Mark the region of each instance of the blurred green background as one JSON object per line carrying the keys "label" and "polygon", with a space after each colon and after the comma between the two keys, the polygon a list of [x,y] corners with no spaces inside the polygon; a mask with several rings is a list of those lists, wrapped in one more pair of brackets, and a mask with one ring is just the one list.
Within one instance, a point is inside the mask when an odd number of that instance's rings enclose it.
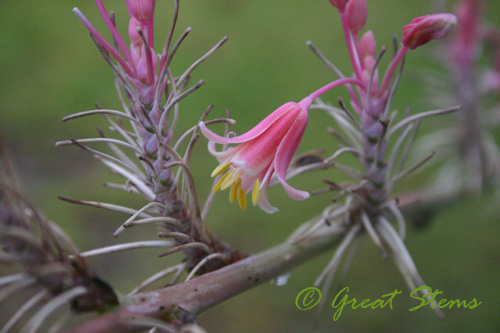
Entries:
{"label": "blurred green background", "polygon": [[[93,0],[57,0],[33,2],[0,1],[0,134],[15,156],[27,192],[40,209],[67,231],[82,250],[138,239],[155,239],[155,228],[130,229],[117,240],[112,237],[113,232],[127,217],[123,215],[69,204],[57,200],[58,193],[75,198],[108,202],[140,208],[143,204],[141,198],[104,188],[101,183],[116,178],[88,154],[75,147],[55,148],[54,143],[59,140],[94,136],[96,127],[105,128],[106,124],[99,116],[61,123],[61,118],[69,114],[93,108],[96,101],[103,107],[120,109],[110,69],[97,51],[87,32],[70,10],[76,6],[108,37]],[[327,253],[294,270],[287,284],[281,287],[267,283],[221,304],[199,316],[199,323],[210,332],[305,332],[316,328],[318,332],[383,331],[495,331],[500,329],[500,231],[498,203],[491,197],[466,201],[440,211],[425,229],[410,228],[406,243],[427,285],[443,291],[442,298],[471,300],[475,298],[483,302],[476,310],[445,309],[446,320],[440,321],[429,308],[408,312],[419,303],[410,298],[404,281],[391,260],[384,261],[370,239],[365,239],[344,284],[350,288],[352,297],[375,299],[396,289],[404,291],[394,302],[394,309],[345,309],[339,321],[332,321],[333,309],[327,307],[319,316],[315,311],[299,311],[295,306],[295,297],[299,291],[311,285],[333,254]],[[202,78],[208,81],[198,92],[182,102],[179,133],[194,124],[209,104],[216,105],[211,117],[221,117],[227,107],[238,122],[233,128],[238,133],[245,131],[274,109],[287,101],[298,101],[335,77],[314,55],[304,43],[309,39],[344,72],[350,72],[338,15],[327,1],[276,0],[258,1],[214,0],[208,1],[191,0],[182,2],[176,37],[189,25],[193,31],[182,46],[171,68],[177,76],[225,35],[229,37],[228,43],[195,71],[192,83]],[[330,195],[317,196],[302,202],[292,202],[280,187],[270,189],[270,201],[281,210],[272,216],[252,207],[243,212],[228,203],[226,194],[218,195],[207,223],[223,240],[248,253],[258,252],[281,242],[302,223],[320,212],[332,200]],[[179,258],[157,258],[158,250],[142,250],[90,260],[97,273],[123,293],[150,275]],[[430,13],[438,1],[369,0],[368,28],[374,31],[378,45],[391,45],[392,34],[401,35],[401,28],[415,17]],[[405,73],[394,103],[394,108],[403,109],[409,104],[416,113],[432,107],[421,75],[438,66],[428,45],[408,54]],[[340,144],[328,137],[324,128],[331,125],[331,119],[319,112],[311,112],[309,126],[299,152],[320,148],[333,152]],[[217,163],[206,151],[206,140],[201,138],[193,162],[200,198],[204,201],[211,185],[210,173]],[[171,1],[157,0],[155,39],[159,50],[169,25],[172,10]],[[291,181],[296,187],[310,191],[322,187],[321,179],[339,174],[320,172]],[[125,1],[105,1],[108,10],[116,10],[118,26],[125,34],[127,25]],[[493,24],[500,26],[500,3],[491,1],[487,16]],[[409,190],[426,180],[425,173],[413,180],[406,178],[399,190]],[[333,101],[346,92],[338,89],[324,97]],[[432,127],[432,120],[422,124],[423,132]],[[438,120],[441,127],[454,119],[449,116],[448,121]],[[324,296],[331,302],[333,293]]]}

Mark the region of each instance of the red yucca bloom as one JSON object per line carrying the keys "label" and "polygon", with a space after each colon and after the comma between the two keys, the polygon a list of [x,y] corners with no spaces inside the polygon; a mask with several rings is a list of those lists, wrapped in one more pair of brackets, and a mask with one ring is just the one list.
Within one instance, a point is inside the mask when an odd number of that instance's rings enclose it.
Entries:
{"label": "red yucca bloom", "polygon": [[[216,157],[221,164],[212,171],[212,178],[227,171],[221,178],[213,189],[214,194],[230,187],[229,201],[233,202],[237,199],[241,208],[245,209],[247,204],[246,193],[252,191],[252,203],[270,214],[279,210],[268,203],[267,190],[271,176],[275,173],[279,181],[289,196],[296,200],[302,200],[309,197],[309,193],[295,189],[286,182],[286,173],[289,165],[300,143],[308,122],[308,110],[312,102],[312,98],[308,97],[298,103],[290,102],[283,105],[276,110],[245,134],[232,138],[220,136],[207,129],[203,121],[199,124],[201,131],[209,140],[209,152]],[[223,144],[240,144],[222,151],[216,151],[215,147],[216,143]]]}

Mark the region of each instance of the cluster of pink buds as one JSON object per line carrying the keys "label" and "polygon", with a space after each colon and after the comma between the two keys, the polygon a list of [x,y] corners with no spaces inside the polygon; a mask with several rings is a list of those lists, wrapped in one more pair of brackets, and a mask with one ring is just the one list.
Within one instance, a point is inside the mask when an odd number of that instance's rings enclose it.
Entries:
{"label": "cluster of pink buds", "polygon": [[133,63],[133,67],[136,71],[138,79],[147,86],[153,85],[155,81],[157,62],[157,58],[154,51],[153,24],[154,0],[142,1],[127,0],[127,6],[131,17],[129,25],[129,37],[131,41],[130,49]]}
{"label": "cluster of pink buds", "polygon": [[[126,0],[129,16],[128,35],[130,42],[126,43],[117,30],[114,20],[105,8],[102,0],[95,0],[98,9],[112,37],[114,45],[110,44],[94,27],[76,7],[73,11],[90,32],[92,37],[107,60],[111,64],[118,82],[126,94],[129,104],[124,106],[142,124],[138,128],[138,141],[145,156],[154,160],[150,165],[155,170],[150,170],[151,174],[157,176],[159,181],[163,185],[158,187],[158,191],[166,184],[172,184],[171,169],[165,170],[163,166],[169,158],[169,154],[161,145],[168,145],[172,137],[172,131],[169,127],[169,112],[186,94],[179,96],[183,91],[182,83],[186,84],[189,71],[175,83],[179,84],[170,91],[165,88],[174,82],[173,75],[168,76],[169,70],[169,63],[175,51],[169,49],[172,38],[174,23],[166,39],[161,55],[156,54],[154,48],[154,18],[155,0]],[[165,106],[160,105],[163,93],[167,93]],[[174,22],[178,7],[178,1],[175,1]],[[196,85],[191,91],[196,90],[202,83]],[[113,63],[112,58],[117,61],[117,66]],[[186,30],[183,37],[190,31]]]}
{"label": "cluster of pink buds", "polygon": [[[330,0],[330,2],[340,13],[348,49],[354,71],[355,78],[342,78],[315,91],[299,103],[287,103],[276,110],[250,131],[234,138],[227,138],[217,135],[206,128],[202,121],[199,125],[203,133],[209,140],[209,151],[222,163],[212,172],[213,177],[219,175],[228,170],[214,187],[214,192],[230,188],[229,200],[233,202],[237,199],[242,209],[247,207],[245,194],[252,191],[252,201],[254,205],[259,205],[265,212],[272,213],[278,210],[270,204],[267,198],[267,190],[271,177],[275,174],[289,196],[296,200],[302,200],[310,196],[307,192],[295,190],[286,183],[286,173],[293,156],[297,150],[307,123],[307,113],[314,99],[337,86],[345,85],[351,94],[353,106],[362,120],[365,136],[370,140],[374,138],[378,140],[383,129],[378,120],[385,118],[384,112],[389,94],[389,85],[394,75],[395,70],[402,60],[408,49],[414,49],[434,39],[443,37],[456,22],[455,16],[448,14],[431,15],[417,18],[404,28],[402,46],[392,61],[380,85],[377,68],[375,35],[369,30],[359,40],[358,36],[367,21],[367,0]],[[215,143],[224,144],[241,144],[220,152],[215,150]],[[364,156],[371,162],[375,158],[373,149]],[[384,178],[383,173],[376,171],[380,178]],[[357,86],[355,92],[351,85]]]}
{"label": "cluster of pink buds", "polygon": [[[450,14],[439,14],[417,17],[408,25],[403,28],[402,46],[390,64],[381,83],[379,85],[379,75],[377,69],[375,37],[371,31],[367,31],[361,38],[357,38],[367,19],[367,5],[366,0],[350,0],[348,1],[330,1],[334,6],[339,9],[350,58],[356,78],[363,82],[358,88],[359,99],[351,92],[355,109],[358,113],[378,119],[382,108],[388,95],[388,89],[396,68],[400,64],[408,49],[414,49],[427,43],[432,40],[444,37],[452,26],[456,24],[456,17]],[[367,118],[362,116],[363,120]]]}
{"label": "cluster of pink buds", "polygon": [[[76,7],[73,11],[87,28],[96,42],[116,60],[125,73],[126,77],[136,89],[140,102],[148,106],[153,104],[157,83],[158,85],[157,69],[158,59],[154,51],[153,18],[155,0],[127,0],[126,2],[130,16],[129,31],[130,45],[130,49],[127,47],[125,42],[117,30],[114,23],[111,19],[101,0],[95,0],[97,6],[101,15],[119,49],[116,49],[100,35],[94,27]],[[166,54],[162,54],[161,61],[161,67],[165,66],[166,58]]]}

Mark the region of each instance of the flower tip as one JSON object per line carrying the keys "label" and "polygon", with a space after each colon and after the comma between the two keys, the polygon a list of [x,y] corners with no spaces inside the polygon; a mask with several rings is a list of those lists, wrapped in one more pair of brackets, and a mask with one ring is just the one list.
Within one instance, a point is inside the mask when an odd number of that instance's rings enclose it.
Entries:
{"label": "flower tip", "polygon": [[368,13],[367,10],[367,4],[366,0],[351,0],[346,7],[346,13],[348,25],[353,34],[357,35],[362,28],[363,28],[366,23]]}
{"label": "flower tip", "polygon": [[207,127],[204,121],[200,121],[198,124],[198,127],[203,135],[209,139],[209,143],[211,141],[213,141],[215,133],[211,132]]}
{"label": "flower tip", "polygon": [[73,13],[82,20],[83,18],[84,20],[84,15],[82,13],[79,9],[78,7],[74,7],[72,10]]}
{"label": "flower tip", "polygon": [[402,44],[410,49],[414,49],[427,43],[434,39],[437,39],[445,37],[450,29],[457,24],[457,19],[455,15],[446,13],[441,14],[437,14],[424,16],[413,19],[411,23],[403,28],[403,33]]}
{"label": "flower tip", "polygon": [[152,19],[154,11],[155,0],[125,0],[131,17],[135,18],[139,21],[143,23],[147,22]]}
{"label": "flower tip", "polygon": [[366,56],[375,57],[377,49],[376,48],[376,43],[374,35],[372,31],[370,30],[365,33],[361,38],[360,42],[359,43],[359,50],[361,54],[361,58],[365,58]]}
{"label": "flower tip", "polygon": [[310,197],[310,193],[306,191],[298,190],[294,188],[287,184],[283,184],[282,182],[283,188],[284,186],[285,191],[289,197],[295,200],[300,201],[307,199]]}
{"label": "flower tip", "polygon": [[349,1],[350,0],[329,0],[330,3],[339,10],[340,13],[344,13],[345,11],[346,6]]}
{"label": "flower tip", "polygon": [[273,206],[273,209],[266,211],[265,212],[269,214],[273,214],[279,211],[279,210],[278,208],[274,208]]}

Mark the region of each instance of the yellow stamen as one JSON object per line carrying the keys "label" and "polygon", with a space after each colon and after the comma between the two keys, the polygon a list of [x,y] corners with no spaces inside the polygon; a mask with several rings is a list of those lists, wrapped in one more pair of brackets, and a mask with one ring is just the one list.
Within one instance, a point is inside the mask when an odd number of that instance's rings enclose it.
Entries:
{"label": "yellow stamen", "polygon": [[241,184],[241,178],[239,178],[236,182],[231,185],[229,196],[229,201],[233,204],[237,196],[237,194]]}
{"label": "yellow stamen", "polygon": [[226,189],[223,187],[226,182],[234,175],[235,171],[236,170],[232,170],[223,175],[222,177],[220,181],[221,181],[221,184],[220,189],[222,190]]}
{"label": "yellow stamen", "polygon": [[240,187],[239,186],[237,195],[238,203],[239,205],[242,210],[245,210],[247,206],[247,201],[245,191],[244,192],[243,188]]}
{"label": "yellow stamen", "polygon": [[217,176],[221,174],[228,169],[231,163],[228,161],[225,162],[217,166],[213,171],[211,175],[211,177],[213,177]]}
{"label": "yellow stamen", "polygon": [[229,173],[226,173],[226,174],[222,176],[216,184],[213,190],[214,195],[215,194],[218,193],[221,189],[222,184],[226,181],[229,175]]}
{"label": "yellow stamen", "polygon": [[261,195],[261,190],[259,189],[260,185],[260,181],[257,178],[254,184],[252,195],[252,202],[254,206],[257,205],[260,199]]}
{"label": "yellow stamen", "polygon": [[230,186],[236,181],[240,178],[240,173],[237,173],[236,170],[232,170],[232,171],[228,173],[228,176],[221,186],[221,190],[225,190],[226,189]]}

